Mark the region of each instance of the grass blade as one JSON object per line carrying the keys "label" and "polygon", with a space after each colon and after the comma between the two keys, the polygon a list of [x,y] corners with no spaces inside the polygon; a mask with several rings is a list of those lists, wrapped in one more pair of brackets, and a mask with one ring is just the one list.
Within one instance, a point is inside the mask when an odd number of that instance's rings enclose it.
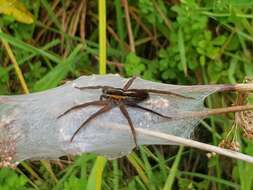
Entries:
{"label": "grass blade", "polygon": [[[13,65],[17,76],[19,80],[23,90],[25,94],[29,94],[29,91],[26,83],[22,72],[20,68],[12,51],[10,46],[9,45],[5,40],[3,37],[2,41],[5,48],[7,52],[7,54],[8,54]],[[0,33],[2,33],[1,27],[0,29]]]}
{"label": "grass blade", "polygon": [[181,146],[180,147],[175,160],[170,171],[170,173],[167,179],[164,187],[163,190],[171,190],[177,173],[177,169],[179,165],[180,160],[182,155],[183,149],[185,147]]}
{"label": "grass blade", "polygon": [[42,78],[38,81],[36,82],[33,88],[34,91],[40,91],[55,87],[58,85],[61,80],[65,78],[68,73],[71,69],[71,66],[75,64],[76,61],[75,61],[78,57],[77,55],[80,51],[83,46],[84,45],[80,44],[74,49],[67,59],[60,64],[59,64],[50,71]]}
{"label": "grass blade", "polygon": [[103,156],[98,156],[93,167],[90,175],[88,181],[87,190],[101,190],[102,184],[102,176],[105,166],[107,162],[106,158],[102,157]]}

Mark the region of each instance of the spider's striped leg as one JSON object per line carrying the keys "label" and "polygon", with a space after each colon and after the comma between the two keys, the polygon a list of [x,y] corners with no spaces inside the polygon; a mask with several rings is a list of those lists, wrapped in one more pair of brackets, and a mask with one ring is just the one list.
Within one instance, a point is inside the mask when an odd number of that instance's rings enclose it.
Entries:
{"label": "spider's striped leg", "polygon": [[108,104],[107,102],[102,100],[97,100],[99,101],[94,101],[88,102],[81,104],[75,106],[67,110],[61,114],[57,117],[58,119],[68,113],[74,110],[84,108],[88,106],[95,105],[95,106],[99,106]]}
{"label": "spider's striped leg", "polygon": [[[166,91],[153,89],[140,89],[143,90],[147,92],[159,94],[171,95],[183,98],[190,99],[196,99],[194,97],[186,96],[176,93],[170,91]],[[132,89],[130,90],[134,90],[136,89]]]}
{"label": "spider's striped leg", "polygon": [[134,142],[136,147],[137,147],[137,143],[136,132],[133,125],[132,121],[126,108],[122,103],[120,106],[119,104],[119,107],[122,113],[127,120],[131,130],[133,137]]}
{"label": "spider's striped leg", "polygon": [[128,88],[132,85],[133,81],[138,77],[132,77],[132,78],[128,80],[126,84],[125,84],[123,88],[124,92],[126,90],[128,90]]}
{"label": "spider's striped leg", "polygon": [[109,111],[110,110],[115,106],[112,105],[107,103],[107,105],[106,105],[100,109],[96,112],[92,114],[89,118],[84,121],[81,125],[75,132],[71,138],[71,142],[73,141],[75,137],[82,128],[85,127],[86,123],[87,124],[98,116]]}
{"label": "spider's striped leg", "polygon": [[129,102],[125,103],[126,105],[131,107],[139,109],[150,112],[151,113],[159,116],[164,118],[171,119],[173,118],[168,116],[167,116],[157,112],[148,108],[143,107],[135,103],[130,103]]}
{"label": "spider's striped leg", "polygon": [[110,86],[103,86],[99,85],[97,86],[90,86],[80,87],[76,86],[74,87],[80,90],[91,89],[98,89],[109,88],[113,88]]}

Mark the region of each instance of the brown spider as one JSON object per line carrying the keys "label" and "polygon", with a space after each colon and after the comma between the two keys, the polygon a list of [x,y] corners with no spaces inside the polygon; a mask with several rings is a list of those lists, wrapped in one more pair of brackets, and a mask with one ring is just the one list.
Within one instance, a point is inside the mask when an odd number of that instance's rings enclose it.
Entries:
{"label": "brown spider", "polygon": [[86,126],[87,124],[98,116],[109,111],[113,108],[118,107],[123,115],[127,120],[130,127],[135,145],[137,145],[136,133],[132,121],[126,108],[126,106],[146,111],[164,118],[171,119],[171,117],[162,114],[147,108],[145,108],[137,104],[144,101],[149,98],[149,93],[172,95],[184,98],[194,99],[192,97],[188,97],[175,93],[168,91],[164,91],[152,89],[129,89],[136,77],[133,77],[125,84],[123,88],[116,88],[109,86],[96,86],[78,87],[74,87],[81,90],[88,89],[102,89],[102,95],[100,96],[100,100],[97,100],[77,105],[67,110],[57,117],[59,118],[63,116],[71,111],[89,106],[104,106],[93,114],[81,124],[81,125],[75,132],[71,138],[71,143],[74,138],[82,128]]}

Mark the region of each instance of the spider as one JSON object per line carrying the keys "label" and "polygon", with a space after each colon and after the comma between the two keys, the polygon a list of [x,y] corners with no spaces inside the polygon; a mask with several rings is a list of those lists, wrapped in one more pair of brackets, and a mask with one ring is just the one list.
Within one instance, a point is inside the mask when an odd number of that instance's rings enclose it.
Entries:
{"label": "spider", "polygon": [[133,77],[127,81],[123,88],[117,88],[109,86],[96,86],[78,87],[74,87],[81,90],[92,89],[102,89],[102,93],[99,100],[84,103],[74,106],[66,111],[57,117],[60,118],[70,112],[77,109],[84,108],[90,106],[101,106],[103,107],[94,113],[82,123],[80,127],[76,130],[72,137],[70,141],[72,142],[81,129],[98,116],[109,111],[114,108],[118,107],[123,115],[126,119],[130,127],[134,142],[137,147],[137,142],[135,129],[126,107],[130,107],[146,111],[164,118],[168,119],[172,119],[171,117],[164,115],[153,110],[139,105],[138,104],[148,99],[150,95],[148,94],[150,93],[170,95],[177,96],[177,97],[193,99],[192,97],[189,97],[168,91],[164,91],[152,89],[128,89],[133,83],[136,78],[137,77]]}

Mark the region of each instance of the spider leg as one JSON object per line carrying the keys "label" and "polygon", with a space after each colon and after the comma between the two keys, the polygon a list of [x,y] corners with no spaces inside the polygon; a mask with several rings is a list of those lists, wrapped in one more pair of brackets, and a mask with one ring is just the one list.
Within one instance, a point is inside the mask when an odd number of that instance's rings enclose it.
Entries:
{"label": "spider leg", "polygon": [[104,113],[105,113],[113,108],[113,106],[109,104],[106,105],[100,109],[96,112],[92,114],[89,118],[84,121],[81,125],[75,132],[71,138],[71,143],[74,139],[74,138],[83,127],[98,116]]}
{"label": "spider leg", "polygon": [[119,104],[119,107],[122,113],[127,120],[131,130],[133,137],[135,145],[137,148],[137,143],[136,134],[132,121],[126,108],[122,103],[120,106]]}
{"label": "spider leg", "polygon": [[[153,89],[142,89],[140,90],[145,90],[147,92],[159,94],[171,95],[183,98],[192,99],[196,99],[194,97],[186,96],[176,93],[170,91],[166,91]],[[136,89],[132,89],[130,90],[134,90]]]}
{"label": "spider leg", "polygon": [[98,85],[100,86],[92,86],[80,87],[76,86],[74,87],[80,90],[89,89],[98,89],[109,88],[113,88],[110,86],[102,86]]}
{"label": "spider leg", "polygon": [[144,110],[151,113],[159,116],[164,118],[171,119],[173,118],[162,114],[150,109],[146,108],[134,103],[128,103],[127,101],[126,105],[131,107],[136,108],[143,110]]}
{"label": "spider leg", "polygon": [[126,84],[124,85],[123,89],[124,91],[128,89],[132,84],[133,82],[137,77],[132,77],[132,78],[128,80]]}
{"label": "spider leg", "polygon": [[99,101],[94,101],[88,102],[81,104],[75,106],[67,110],[58,116],[57,119],[58,119],[63,116],[72,111],[77,109],[84,108],[91,105],[96,105],[94,106],[98,105],[99,106],[108,104],[107,102],[102,100],[97,100]]}

